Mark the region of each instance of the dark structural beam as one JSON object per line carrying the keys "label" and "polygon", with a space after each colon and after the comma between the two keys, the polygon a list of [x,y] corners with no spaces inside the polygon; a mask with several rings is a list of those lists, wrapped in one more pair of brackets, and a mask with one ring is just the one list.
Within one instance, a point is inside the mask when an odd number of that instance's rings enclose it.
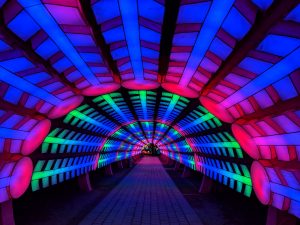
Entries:
{"label": "dark structural beam", "polygon": [[152,142],[153,144],[154,140],[156,129],[157,121],[156,123],[159,108],[161,100],[162,94],[162,90],[163,92],[162,88],[160,88],[156,90],[157,95],[156,98],[156,103],[155,105],[153,119],[154,123],[153,130]]}
{"label": "dark structural beam", "polygon": [[102,33],[101,30],[100,25],[98,25],[93,11],[91,5],[91,0],[79,0],[83,14],[91,29],[93,37],[97,44],[100,49],[103,56],[107,62],[110,68],[113,73],[115,79],[119,82],[120,82],[120,73],[117,66],[116,62],[114,61],[110,52],[110,48],[109,47],[106,43]]}
{"label": "dark structural beam", "polygon": [[4,21],[3,12],[0,8],[0,28],[1,38],[2,38],[8,43],[12,46],[20,50],[34,63],[38,64],[50,74],[57,78],[63,83],[70,88],[71,88],[74,93],[79,94],[80,94],[80,92],[75,86],[75,85],[68,80],[66,78],[63,74],[57,72],[48,61],[45,60],[34,51],[30,43],[29,42],[25,42],[17,36],[5,26]]}
{"label": "dark structural beam", "polygon": [[299,110],[300,108],[300,98],[298,95],[297,97],[283,101],[282,100],[278,102],[270,107],[266,108],[263,110],[253,113],[243,116],[242,119],[237,120],[237,121],[241,120],[245,121],[246,120],[259,119],[265,117],[269,115],[276,115],[280,113],[281,112],[277,109],[285,109],[286,112],[288,109],[292,109]]}
{"label": "dark structural beam", "polygon": [[237,65],[246,57],[248,53],[258,45],[266,36],[274,24],[282,19],[295,7],[299,4],[299,0],[276,0],[266,12],[258,14],[255,22],[248,34],[237,44],[233,51],[227,59],[223,62],[218,70],[204,87],[201,94],[207,95],[212,88],[222,80],[225,76],[231,72],[233,68]]}
{"label": "dark structural beam", "polygon": [[172,43],[176,27],[176,23],[180,5],[181,0],[165,0],[165,11],[163,23],[162,28],[161,39],[160,44],[159,65],[158,73],[162,76],[164,77],[167,73],[169,63],[170,59],[170,55],[172,46]]}
{"label": "dark structural beam", "polygon": [[1,109],[3,109],[9,111],[17,112],[17,114],[25,116],[30,116],[34,117],[38,116],[40,118],[46,118],[46,116],[40,113],[33,109],[25,108],[25,107],[20,110],[20,107],[9,102],[7,102],[2,99],[0,99],[0,103]]}

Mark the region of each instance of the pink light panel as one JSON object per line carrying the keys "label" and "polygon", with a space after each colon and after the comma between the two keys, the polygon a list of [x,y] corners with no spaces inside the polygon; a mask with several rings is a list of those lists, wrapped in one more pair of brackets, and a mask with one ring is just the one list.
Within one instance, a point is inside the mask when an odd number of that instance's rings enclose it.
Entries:
{"label": "pink light panel", "polygon": [[267,205],[271,205],[277,208],[288,212],[300,218],[300,213],[299,209],[300,205],[300,178],[299,166],[295,163],[283,163],[285,164],[277,163],[272,163],[268,161],[257,161],[252,164],[251,170],[251,174],[253,185],[255,191],[257,196],[262,203]]}
{"label": "pink light panel", "polygon": [[14,155],[6,154],[4,157],[2,154],[0,161],[0,202],[4,202],[12,198],[18,198],[25,192],[28,187],[30,183],[33,169],[33,163],[29,157],[23,157]]}

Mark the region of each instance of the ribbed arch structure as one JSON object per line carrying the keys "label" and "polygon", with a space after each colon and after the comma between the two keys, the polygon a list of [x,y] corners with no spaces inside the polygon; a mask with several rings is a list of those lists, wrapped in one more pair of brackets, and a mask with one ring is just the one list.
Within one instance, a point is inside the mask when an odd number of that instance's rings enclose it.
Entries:
{"label": "ribbed arch structure", "polygon": [[261,203],[283,210],[300,218],[300,97],[300,32],[300,5],[298,0],[206,0],[64,0],[5,0],[0,2],[0,127],[0,203],[20,197],[30,185],[33,191],[48,187],[120,160],[139,154],[146,143],[157,144],[163,154],[247,196],[254,192]]}
{"label": "ribbed arch structure", "polygon": [[[42,144],[40,149],[31,155],[34,165],[31,186],[34,191],[62,182],[71,178],[108,165],[114,162],[140,154],[143,146],[149,143],[157,145],[163,154],[195,170],[201,171],[216,180],[248,196],[252,193],[252,186],[249,171],[249,163],[240,161],[245,157],[239,145],[231,133],[229,127],[212,115],[203,107],[199,105],[199,101],[190,99],[158,89],[148,91],[144,90],[140,91],[123,89],[119,91],[87,99],[85,103],[70,112],[63,118],[52,122],[52,128]],[[212,168],[217,164],[219,168]]]}

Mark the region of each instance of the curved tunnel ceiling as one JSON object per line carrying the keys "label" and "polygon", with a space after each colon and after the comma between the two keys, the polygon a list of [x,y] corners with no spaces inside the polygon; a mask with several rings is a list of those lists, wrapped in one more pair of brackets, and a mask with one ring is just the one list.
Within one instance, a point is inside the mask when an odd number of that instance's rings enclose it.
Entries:
{"label": "curved tunnel ceiling", "polygon": [[140,153],[144,145],[151,143],[157,145],[162,153],[167,155],[171,158],[175,159],[195,170],[201,171],[215,179],[218,177],[218,181],[250,197],[252,189],[249,168],[251,160],[245,156],[236,140],[232,135],[228,124],[224,124],[200,105],[198,99],[190,99],[158,89],[147,91],[138,91],[122,89],[119,91],[87,99],[85,103],[69,113],[64,119],[53,121],[54,127],[44,141],[40,150],[35,152],[31,157],[34,161],[35,166],[32,179],[32,186],[34,190],[61,182],[72,174],[80,175],[96,168],[105,166],[111,163]]}
{"label": "curved tunnel ceiling", "polygon": [[97,0],[93,1],[77,0],[62,1],[56,0],[5,0],[0,2],[0,12],[2,19],[0,26],[0,177],[0,202],[20,197],[31,183],[33,191],[47,187],[119,160],[138,154],[145,143],[153,142],[159,145],[163,154],[207,175],[249,197],[253,188],[259,200],[264,204],[271,205],[299,217],[300,197],[300,100],[300,60],[300,6],[298,0],[244,0],[213,0]]}

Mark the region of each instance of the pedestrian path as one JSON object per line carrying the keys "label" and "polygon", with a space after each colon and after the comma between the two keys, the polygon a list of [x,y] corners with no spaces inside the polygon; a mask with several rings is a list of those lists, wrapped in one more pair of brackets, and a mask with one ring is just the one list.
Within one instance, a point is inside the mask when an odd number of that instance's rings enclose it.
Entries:
{"label": "pedestrian path", "polygon": [[96,225],[100,224],[115,225],[121,224],[124,225],[131,224],[136,225],[140,224],[147,225],[170,225],[180,225],[178,224],[187,225],[202,225],[201,221],[167,173],[157,157],[144,157],[132,170],[106,197],[81,221],[80,225]]}

